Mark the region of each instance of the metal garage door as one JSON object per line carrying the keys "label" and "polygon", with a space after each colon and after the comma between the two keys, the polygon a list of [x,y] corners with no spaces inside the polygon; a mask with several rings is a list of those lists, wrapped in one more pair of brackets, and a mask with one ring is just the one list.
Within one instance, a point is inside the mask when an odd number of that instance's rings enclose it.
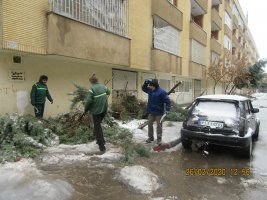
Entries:
{"label": "metal garage door", "polygon": [[194,97],[196,98],[200,96],[201,94],[201,81],[199,80],[194,80]]}
{"label": "metal garage door", "polygon": [[118,98],[126,92],[131,93],[129,94],[137,95],[137,74],[136,72],[128,71],[113,69],[112,72],[113,77],[112,88],[113,94],[113,98]]}

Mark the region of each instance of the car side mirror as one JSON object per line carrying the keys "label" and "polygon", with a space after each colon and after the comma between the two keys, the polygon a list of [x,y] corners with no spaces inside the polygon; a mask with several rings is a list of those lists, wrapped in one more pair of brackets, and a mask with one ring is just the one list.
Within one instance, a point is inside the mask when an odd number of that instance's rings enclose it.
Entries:
{"label": "car side mirror", "polygon": [[258,113],[259,111],[259,109],[258,108],[254,108],[252,111],[252,113]]}

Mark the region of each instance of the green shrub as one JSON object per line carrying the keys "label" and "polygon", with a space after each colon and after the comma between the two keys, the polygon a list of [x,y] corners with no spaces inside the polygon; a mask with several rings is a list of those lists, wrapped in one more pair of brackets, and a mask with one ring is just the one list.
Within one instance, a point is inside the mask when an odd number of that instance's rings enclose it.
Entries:
{"label": "green shrub", "polygon": [[171,104],[171,111],[165,118],[166,121],[184,121],[187,115],[187,110],[182,108],[182,107],[178,105],[172,101]]}
{"label": "green shrub", "polygon": [[126,94],[122,96],[120,100],[116,102],[114,102],[111,106],[112,113],[114,118],[119,119],[126,121],[131,120],[129,119],[136,118],[141,119],[146,118],[146,103],[142,101],[137,99],[136,96],[130,94],[126,92]]}
{"label": "green shrub", "polygon": [[151,156],[151,152],[149,148],[143,145],[139,144],[134,146],[136,147],[134,148],[138,155],[142,157],[150,158]]}

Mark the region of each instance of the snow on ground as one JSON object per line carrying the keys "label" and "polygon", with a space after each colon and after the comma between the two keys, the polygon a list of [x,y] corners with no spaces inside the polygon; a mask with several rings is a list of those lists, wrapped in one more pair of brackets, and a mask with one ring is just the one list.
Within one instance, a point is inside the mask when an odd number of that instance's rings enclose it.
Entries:
{"label": "snow on ground", "polygon": [[222,177],[215,177],[218,184],[225,184],[227,182],[226,178]]}
{"label": "snow on ground", "polygon": [[[120,126],[129,130],[133,133],[133,138],[134,142],[139,143],[145,143],[145,141],[148,137],[148,128],[147,126],[141,130],[142,129],[138,129],[138,126],[147,120],[132,120],[124,124],[122,121],[117,121]],[[165,121],[167,122],[163,122],[163,131],[162,142],[165,143],[175,140],[179,138],[180,138],[180,130],[182,126],[182,122],[169,122]],[[156,133],[156,123],[154,123],[154,136],[155,140],[157,138]]]}
{"label": "snow on ground", "polygon": [[58,179],[53,179],[43,175],[41,171],[37,169],[36,164],[31,160],[22,159],[21,161],[14,163],[8,163],[0,165],[0,200],[19,200],[23,199],[32,200],[44,200],[44,196],[46,200],[55,200],[53,199],[62,200],[69,199],[74,191],[74,190],[70,184],[62,180]]}
{"label": "snow on ground", "polygon": [[73,164],[77,162],[82,162],[89,161],[94,158],[98,158],[100,162],[109,163],[115,162],[121,159],[122,155],[122,150],[110,144],[106,145],[107,150],[105,154],[99,155],[100,153],[98,147],[98,146],[95,142],[95,141],[90,143],[77,145],[67,145],[61,144],[61,145],[48,148],[45,150],[45,154],[42,159],[42,165],[53,165],[55,164],[60,165],[69,164]]}
{"label": "snow on ground", "polygon": [[258,100],[256,101],[251,102],[253,103],[253,107],[260,108],[264,108],[266,107],[262,106],[266,104],[262,102],[267,100],[267,93],[255,93],[250,96],[252,96],[256,98]]}
{"label": "snow on ground", "polygon": [[130,190],[134,190],[136,192],[144,194],[149,194],[159,189],[162,185],[158,176],[152,172],[148,169],[142,166],[137,165],[135,166],[127,166],[117,171],[115,178],[117,180],[121,182],[127,186]]}
{"label": "snow on ground", "polygon": [[179,200],[177,196],[171,196],[167,197],[163,197],[151,198],[151,200]]}
{"label": "snow on ground", "polygon": [[260,187],[258,186],[262,187],[267,188],[267,182],[262,179],[255,179],[257,178],[249,179],[241,178],[241,185],[243,185],[245,187]]}
{"label": "snow on ground", "polygon": [[259,99],[267,99],[267,93],[253,93],[255,94],[251,94],[251,96],[256,98]]}

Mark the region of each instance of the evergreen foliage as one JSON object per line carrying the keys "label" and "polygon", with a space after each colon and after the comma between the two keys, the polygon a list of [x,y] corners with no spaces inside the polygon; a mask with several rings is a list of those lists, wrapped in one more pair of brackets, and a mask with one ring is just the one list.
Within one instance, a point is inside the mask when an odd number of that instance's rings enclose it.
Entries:
{"label": "evergreen foliage", "polygon": [[186,117],[187,113],[187,111],[188,110],[184,109],[173,101],[171,101],[171,111],[165,118],[166,121],[184,121]]}
{"label": "evergreen foliage", "polygon": [[138,99],[137,99],[135,95],[132,95],[126,92],[125,95],[122,96],[121,99],[111,105],[111,111],[114,118],[126,121],[134,118],[141,119],[147,118],[146,117],[146,104],[145,102]]}
{"label": "evergreen foliage", "polygon": [[87,89],[84,87],[80,86],[76,84],[74,84],[75,89],[74,90],[73,92],[68,94],[68,95],[73,96],[72,100],[71,101],[71,110],[76,108],[80,103],[83,105],[84,105],[84,101],[88,93],[88,89]]}
{"label": "evergreen foliage", "polygon": [[29,157],[33,158],[39,155],[42,151],[44,147],[50,146],[54,144],[57,140],[57,136],[53,134],[51,130],[42,124],[33,117],[31,116],[2,116],[0,119],[0,162],[7,161],[14,161],[21,157]]}
{"label": "evergreen foliage", "polygon": [[250,87],[255,88],[259,88],[259,87],[261,84],[261,82],[264,77],[264,68],[267,63],[267,60],[259,60],[259,61],[255,63],[255,64],[250,67],[249,66],[250,80]]}

